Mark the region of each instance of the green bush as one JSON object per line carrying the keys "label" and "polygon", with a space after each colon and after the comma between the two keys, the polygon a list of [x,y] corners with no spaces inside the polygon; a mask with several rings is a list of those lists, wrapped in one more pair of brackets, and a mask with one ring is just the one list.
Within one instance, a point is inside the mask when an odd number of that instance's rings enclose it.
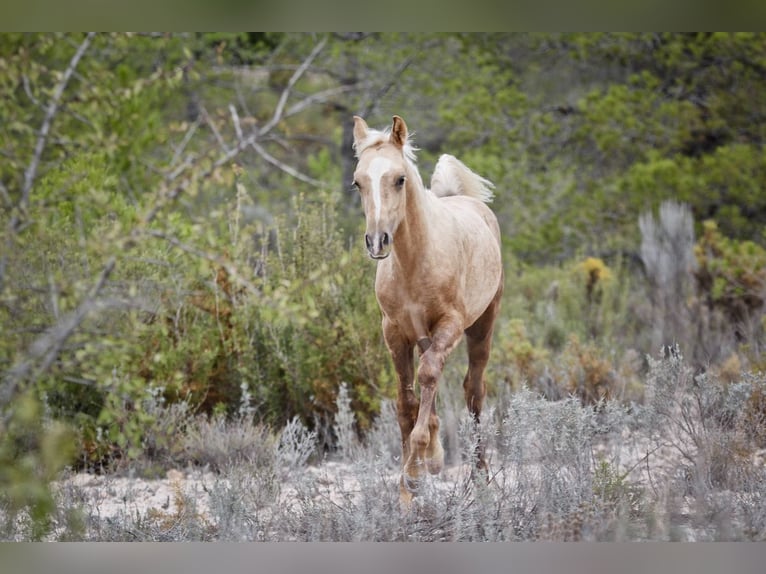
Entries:
{"label": "green bush", "polygon": [[[762,335],[763,327],[760,320],[763,315],[766,302],[766,249],[751,241],[740,241],[728,238],[721,233],[715,221],[710,220],[703,222],[703,232],[695,248],[698,266],[695,273],[701,297],[709,308],[721,310],[738,331],[739,339]],[[743,327],[751,326],[756,332],[746,332]]]}

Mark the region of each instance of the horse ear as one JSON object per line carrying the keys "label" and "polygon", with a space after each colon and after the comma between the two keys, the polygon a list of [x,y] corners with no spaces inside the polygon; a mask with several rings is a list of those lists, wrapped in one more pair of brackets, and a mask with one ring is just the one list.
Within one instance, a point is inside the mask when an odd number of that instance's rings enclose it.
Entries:
{"label": "horse ear", "polygon": [[353,116],[354,122],[353,136],[354,138],[354,147],[356,147],[356,143],[363,140],[367,135],[369,129],[366,121],[357,115]]}
{"label": "horse ear", "polygon": [[400,147],[404,146],[407,140],[408,131],[405,122],[401,117],[394,115],[392,129],[390,139],[391,142]]}

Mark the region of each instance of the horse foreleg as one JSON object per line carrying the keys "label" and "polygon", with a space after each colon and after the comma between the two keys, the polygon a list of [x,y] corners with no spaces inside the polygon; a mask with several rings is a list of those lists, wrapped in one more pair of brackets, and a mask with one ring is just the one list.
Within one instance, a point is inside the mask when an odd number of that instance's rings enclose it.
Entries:
{"label": "horse foreleg", "polygon": [[[414,391],[414,345],[403,336],[396,326],[384,318],[383,323],[383,334],[393,362],[398,382],[397,397],[397,416],[401,434],[402,461],[403,467],[410,458],[410,437],[418,415],[419,401]],[[408,504],[412,498],[411,490],[405,483],[405,478],[403,474],[400,484],[400,496],[403,502]]]}
{"label": "horse foreleg", "polygon": [[404,467],[404,479],[415,486],[424,469],[434,474],[440,472],[443,467],[444,453],[439,434],[440,421],[436,413],[435,403],[439,380],[446,358],[458,343],[462,334],[460,322],[452,320],[444,320],[433,329],[430,346],[421,354],[417,377],[420,388],[420,403],[416,422],[410,437],[410,451]]}

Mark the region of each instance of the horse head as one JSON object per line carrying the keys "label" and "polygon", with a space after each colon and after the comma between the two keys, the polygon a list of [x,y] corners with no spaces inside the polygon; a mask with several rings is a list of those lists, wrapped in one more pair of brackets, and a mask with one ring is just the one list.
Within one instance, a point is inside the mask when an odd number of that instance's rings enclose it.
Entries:
{"label": "horse head", "polygon": [[398,116],[393,116],[392,129],[384,131],[372,130],[361,117],[354,116],[354,147],[358,160],[358,164],[354,173],[354,186],[360,193],[366,220],[365,242],[369,255],[374,259],[385,259],[390,253],[393,245],[394,235],[406,212],[406,190],[408,178],[418,177],[417,170],[413,169],[414,149],[408,141],[408,131],[405,122]]}

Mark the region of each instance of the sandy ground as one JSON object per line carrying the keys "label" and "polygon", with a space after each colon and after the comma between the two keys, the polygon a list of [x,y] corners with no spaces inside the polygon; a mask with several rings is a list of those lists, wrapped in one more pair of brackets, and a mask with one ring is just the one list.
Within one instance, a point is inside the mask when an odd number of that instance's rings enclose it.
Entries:
{"label": "sandy ground", "polygon": [[[210,507],[210,489],[219,478],[213,472],[169,470],[163,478],[149,479],[126,476],[109,476],[79,473],[67,478],[59,487],[67,485],[77,489],[87,506],[95,510],[101,518],[117,517],[121,515],[139,513],[143,515],[152,509],[169,514],[179,511],[178,505],[182,500],[181,494],[194,499],[197,506],[197,513],[208,515]],[[328,461],[319,465],[306,467],[303,471],[303,481],[316,484],[316,493],[339,505],[343,500],[360,492],[358,472],[352,464],[334,461]],[[447,489],[470,474],[470,468],[466,465],[455,465],[444,469],[440,475],[428,479],[431,485],[437,488]],[[279,504],[289,504],[296,499],[297,491],[288,481],[281,485]],[[393,484],[398,484],[399,473],[393,470],[385,477]]]}

